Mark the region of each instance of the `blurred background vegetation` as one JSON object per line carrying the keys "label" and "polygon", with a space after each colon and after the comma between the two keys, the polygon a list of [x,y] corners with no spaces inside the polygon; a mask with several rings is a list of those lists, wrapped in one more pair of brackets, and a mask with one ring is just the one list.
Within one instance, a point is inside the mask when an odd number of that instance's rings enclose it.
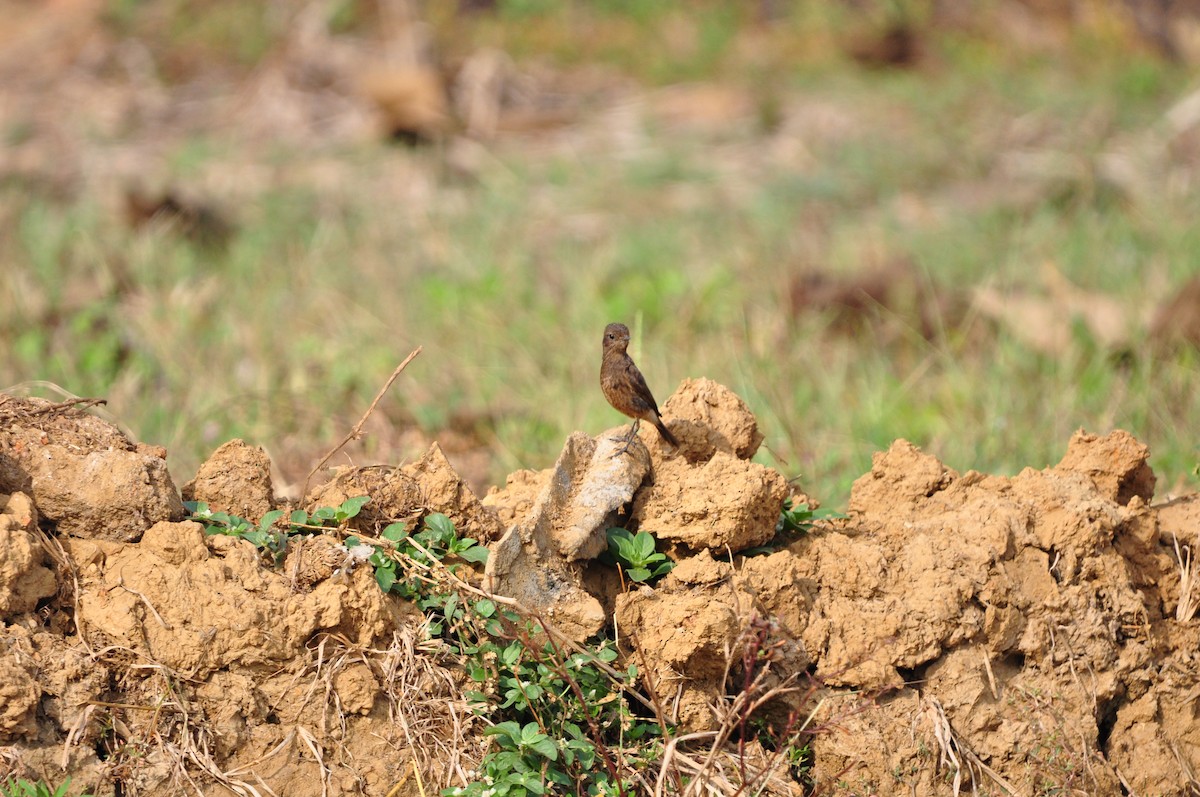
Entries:
{"label": "blurred background vegetation", "polygon": [[414,457],[433,439],[479,489],[519,467],[547,468],[572,429],[596,433],[622,422],[597,389],[601,330],[618,319],[634,329],[634,352],[661,404],[684,377],[709,376],[740,393],[760,419],[767,445],[759,455],[830,506],[843,506],[851,483],[894,438],[908,438],[956,468],[1006,473],[1057,462],[1073,429],[1128,429],[1151,447],[1161,494],[1195,487],[1200,287],[1193,283],[1200,246],[1200,4],[1154,0],[826,0],[443,0],[58,0],[50,4],[0,0],[0,388],[44,395],[106,396],[108,412],[141,440],[167,446],[178,483],[215,447],[235,435],[270,450],[283,485],[294,484],[357,419],[395,365],[418,344],[425,349],[387,396],[348,456],[361,464]]}

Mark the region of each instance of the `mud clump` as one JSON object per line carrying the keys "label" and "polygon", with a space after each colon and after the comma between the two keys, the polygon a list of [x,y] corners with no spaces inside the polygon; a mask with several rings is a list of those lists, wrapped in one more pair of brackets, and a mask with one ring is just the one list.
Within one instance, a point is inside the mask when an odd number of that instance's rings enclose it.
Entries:
{"label": "mud clump", "polygon": [[29,735],[36,730],[34,712],[42,693],[28,673],[14,662],[6,659],[0,659],[0,739],[10,740]]}
{"label": "mud clump", "polygon": [[786,480],[779,472],[758,464],[737,459],[718,451],[706,462],[698,466],[679,459],[662,462],[656,471],[654,483],[640,493],[631,513],[639,528],[652,532],[657,538],[675,541],[693,550],[706,549],[737,552],[768,542],[775,536],[775,529],[783,502],[789,493]]}
{"label": "mud clump", "polygon": [[[124,647],[144,651],[153,660],[190,678],[201,678],[235,665],[273,667],[300,657],[308,640],[319,631],[339,631],[353,644],[367,646],[381,642],[396,625],[399,613],[375,584],[369,569],[358,569],[346,580],[327,579],[306,593],[296,594],[284,575],[263,568],[257,550],[242,541],[222,536],[206,538],[199,523],[186,522],[176,524],[160,523],[147,532],[140,545],[106,550],[72,542],[72,554],[83,564],[78,619],[89,629]],[[180,595],[192,595],[196,600],[179,600]]]}
{"label": "mud clump", "polygon": [[[1194,719],[1182,726],[1144,705],[1174,699],[1200,682],[1194,654],[1166,641],[1179,627],[1165,611],[1175,568],[1159,537],[1155,512],[1147,503],[1154,480],[1144,462],[1149,452],[1123,431],[1103,437],[1077,433],[1060,465],[1042,471],[1026,470],[1012,478],[956,473],[903,441],[876,458],[871,472],[856,482],[851,499],[852,518],[840,529],[805,538],[793,546],[812,607],[802,639],[825,683],[889,696],[849,721],[856,733],[878,741],[876,749],[848,748],[839,734],[814,739],[815,773],[831,782],[836,773],[855,773],[854,781],[879,790],[895,787],[892,772],[912,772],[901,788],[927,788],[930,761],[901,738],[900,728],[923,727],[932,738],[952,739],[962,759],[960,777],[977,785],[1000,778],[1023,794],[1046,782],[1098,794],[1119,792],[1122,779],[1137,793],[1184,793],[1161,789],[1166,772],[1175,784],[1187,783],[1181,762],[1161,755],[1150,767],[1127,751],[1175,748],[1198,731]],[[1157,675],[1173,663],[1174,677]],[[1138,710],[1139,722],[1121,720]]]}
{"label": "mud clump", "polygon": [[31,500],[21,492],[8,496],[0,495],[0,619],[33,611],[40,600],[54,595],[57,591],[57,582],[52,570],[46,566],[45,555],[39,542],[36,511]]}
{"label": "mud clump", "polygon": [[261,447],[251,446],[237,438],[221,445],[200,467],[195,477],[182,487],[182,496],[185,501],[205,502],[212,512],[223,512],[249,519],[258,519],[274,508],[275,500],[271,476],[271,460]]}
{"label": "mud clump", "polygon": [[630,450],[641,454],[629,459],[613,457],[615,443],[604,434],[596,440],[577,432],[568,439],[553,468],[542,477],[525,481],[541,485],[527,513],[518,513],[517,507],[527,503],[528,488],[522,483],[512,504],[500,491],[489,495],[490,506],[506,506],[513,523],[492,549],[485,571],[484,588],[514,599],[553,622],[568,637],[580,643],[602,630],[606,617],[600,601],[584,587],[581,566],[575,562],[581,551],[600,553],[606,519],[619,509],[619,502],[628,500],[648,469],[648,457],[642,445]]}
{"label": "mud clump", "polygon": [[[768,604],[773,594],[761,577],[785,565],[786,554],[746,561],[740,573],[729,563],[715,560],[707,550],[680,563],[654,590],[644,589],[618,595],[613,619],[621,637],[627,639],[652,693],[672,708],[666,719],[688,732],[708,732],[718,727],[724,718],[722,708],[730,665],[730,653],[737,650],[750,622],[773,616]],[[801,673],[809,663],[793,626],[784,621],[775,630],[774,664],[785,673]]]}
{"label": "mud clump", "polygon": [[1128,505],[1135,496],[1149,502],[1153,497],[1156,478],[1148,463],[1149,449],[1126,432],[1119,430],[1103,438],[1079,430],[1073,435],[1066,454],[1058,466],[1059,470],[1082,473],[1088,476],[1102,495],[1122,505]]}
{"label": "mud clump", "polygon": [[739,459],[749,459],[756,453],[764,438],[758,427],[756,418],[742,399],[726,387],[708,379],[685,379],[663,405],[663,415],[670,420],[670,428],[680,442],[680,453],[690,461],[702,461],[710,459],[715,452],[723,452]]}
{"label": "mud clump", "polygon": [[419,461],[401,467],[381,466],[338,469],[330,481],[313,489],[304,501],[310,509],[322,506],[336,506],[354,496],[370,496],[372,500],[364,507],[358,518],[360,526],[383,525],[396,521],[415,520],[428,511],[444,511],[462,534],[485,543],[499,538],[503,530],[496,513],[480,501],[451,465],[438,444],[434,443]]}
{"label": "mud clump", "polygon": [[79,409],[38,399],[21,399],[0,395],[0,493],[24,492],[32,497],[41,518],[54,524],[60,534],[125,541],[135,541],[150,525],[163,520],[179,520],[183,515],[182,501],[168,473],[164,449],[133,443],[115,427]]}

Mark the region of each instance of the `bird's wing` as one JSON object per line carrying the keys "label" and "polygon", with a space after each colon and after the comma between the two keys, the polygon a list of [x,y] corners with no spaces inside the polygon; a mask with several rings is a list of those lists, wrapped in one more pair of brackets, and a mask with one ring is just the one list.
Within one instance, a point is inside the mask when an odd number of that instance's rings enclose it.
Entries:
{"label": "bird's wing", "polygon": [[655,400],[649,388],[643,375],[630,358],[627,364],[628,376],[631,384],[639,400],[643,402],[648,409],[652,409],[656,415],[661,415]]}

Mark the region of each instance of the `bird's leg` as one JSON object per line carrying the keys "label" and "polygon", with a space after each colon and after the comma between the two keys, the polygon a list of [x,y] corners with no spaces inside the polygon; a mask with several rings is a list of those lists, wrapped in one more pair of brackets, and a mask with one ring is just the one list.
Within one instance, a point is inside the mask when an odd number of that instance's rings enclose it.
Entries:
{"label": "bird's leg", "polygon": [[611,457],[615,457],[628,452],[629,446],[636,435],[640,422],[640,418],[635,418],[632,426],[630,430],[624,437],[611,439],[615,442],[622,442],[623,444]]}

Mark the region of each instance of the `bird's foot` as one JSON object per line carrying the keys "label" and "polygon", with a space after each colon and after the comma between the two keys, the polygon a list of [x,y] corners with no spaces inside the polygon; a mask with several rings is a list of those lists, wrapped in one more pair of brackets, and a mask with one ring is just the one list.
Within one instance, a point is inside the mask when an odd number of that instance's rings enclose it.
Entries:
{"label": "bird's foot", "polygon": [[617,442],[624,444],[611,455],[611,459],[629,452],[629,447],[636,436],[638,424],[635,422],[628,433],[620,437],[609,438],[611,442]]}

